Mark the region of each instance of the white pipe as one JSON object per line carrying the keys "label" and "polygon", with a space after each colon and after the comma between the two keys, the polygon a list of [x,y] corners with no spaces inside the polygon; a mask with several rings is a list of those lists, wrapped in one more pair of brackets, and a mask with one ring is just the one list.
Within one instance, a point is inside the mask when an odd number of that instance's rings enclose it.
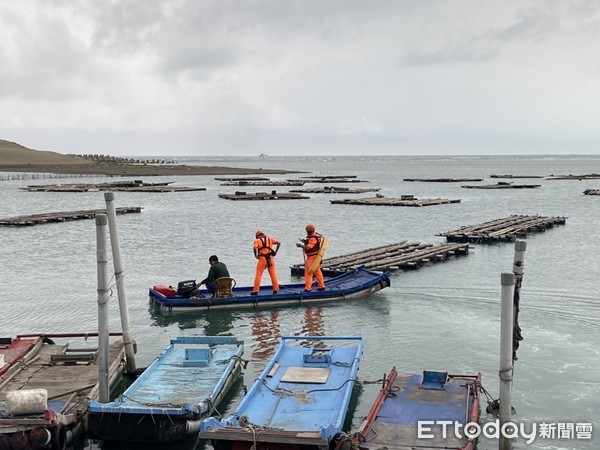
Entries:
{"label": "white pipe", "polygon": [[110,192],[105,192],[106,212],[107,212],[114,266],[122,330],[122,334],[125,348],[126,360],[127,368],[129,372],[135,372],[136,370],[134,343],[130,327],[127,299],[125,289],[125,284],[123,267],[120,248],[116,218],[116,212],[114,204],[114,193]]}
{"label": "white pipe", "polygon": [[[511,417],[511,388],[513,376],[512,342],[513,336],[513,297],[514,293],[515,277],[513,273],[501,273],[501,324],[500,347],[500,362],[499,377],[500,381],[499,398],[500,405],[499,416],[501,426],[510,421]],[[501,432],[499,442],[499,450],[507,450],[511,448],[511,442],[509,438],[504,437]]]}
{"label": "white pipe", "polygon": [[522,278],[524,271],[524,254],[527,246],[527,242],[523,240],[517,240],[515,244],[515,250],[513,266],[513,272],[517,279]]}
{"label": "white pipe", "polygon": [[108,377],[109,367],[109,336],[108,313],[108,304],[109,296],[107,264],[108,262],[106,225],[107,227],[107,218],[106,214],[96,214],[96,224],[97,250],[98,304],[98,332],[99,352],[98,356],[99,386],[99,401],[105,403],[109,401],[109,382]]}
{"label": "white pipe", "polygon": [[514,302],[513,311],[513,361],[517,361],[516,352],[519,346],[519,343],[522,339],[521,329],[518,323],[520,306],[520,294],[524,270],[524,256],[527,244],[525,240],[517,240],[515,244],[515,249],[513,265],[513,272],[515,276],[515,282],[513,304]]}

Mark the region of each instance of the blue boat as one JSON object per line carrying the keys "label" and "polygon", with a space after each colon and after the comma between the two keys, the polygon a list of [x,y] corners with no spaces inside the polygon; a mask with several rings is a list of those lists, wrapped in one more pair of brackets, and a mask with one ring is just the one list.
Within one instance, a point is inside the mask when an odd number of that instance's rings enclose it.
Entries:
{"label": "blue boat", "polygon": [[356,378],[363,347],[361,337],[283,336],[278,350],[232,415],[221,420],[214,417],[202,420],[199,438],[211,440],[214,450],[260,448],[301,448],[330,449],[343,434],[342,429],[349,405],[351,394]]}
{"label": "blue boat", "polygon": [[179,337],[171,342],[158,358],[114,401],[106,403],[91,400],[88,404],[88,430],[90,438],[113,441],[162,442],[178,441],[198,432],[201,420],[209,416],[227,393],[241,370],[244,347],[243,342],[233,337],[221,336],[212,336],[206,337],[193,336],[189,337]]}
{"label": "blue boat", "polygon": [[[467,375],[451,375],[446,372],[432,371],[425,371],[421,374],[398,373],[395,366],[384,381],[381,389],[369,413],[357,433],[352,435],[353,447],[361,450],[422,448],[435,449],[473,450],[476,444],[475,440],[467,436],[476,434],[470,430],[465,434],[465,427],[471,427],[478,423],[480,411],[481,374]],[[444,433],[443,423],[448,427]]]}
{"label": "blue boat", "polygon": [[279,293],[273,294],[271,288],[262,287],[257,295],[251,295],[252,287],[234,287],[224,295],[220,294],[214,297],[211,292],[204,290],[198,290],[193,296],[177,294],[175,288],[163,285],[157,285],[149,289],[149,300],[163,309],[191,310],[220,308],[261,307],[282,306],[344,300],[368,295],[390,286],[390,277],[388,273],[369,271],[363,265],[355,269],[333,278],[325,280],[325,290],[321,291],[317,290],[316,286],[309,292],[305,292],[305,283],[297,284],[280,285]]}

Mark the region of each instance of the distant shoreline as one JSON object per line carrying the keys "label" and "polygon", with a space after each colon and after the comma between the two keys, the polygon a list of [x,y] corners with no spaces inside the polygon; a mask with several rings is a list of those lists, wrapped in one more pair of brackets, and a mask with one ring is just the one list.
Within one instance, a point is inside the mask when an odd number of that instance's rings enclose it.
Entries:
{"label": "distant shoreline", "polygon": [[297,172],[278,169],[265,169],[237,168],[218,166],[202,166],[147,162],[130,162],[123,158],[95,159],[90,159],[75,155],[66,155],[51,151],[32,150],[16,143],[0,139],[0,172],[37,173],[44,173],[60,175],[95,175],[118,176],[169,176],[192,175],[239,175],[262,174],[284,174]]}
{"label": "distant shoreline", "polygon": [[0,164],[0,172],[16,172],[45,173],[79,175],[101,175],[124,176],[171,176],[194,175],[240,175],[263,174],[284,174],[296,172],[276,169],[265,169],[237,168],[218,166],[197,166],[166,164],[29,164]]}

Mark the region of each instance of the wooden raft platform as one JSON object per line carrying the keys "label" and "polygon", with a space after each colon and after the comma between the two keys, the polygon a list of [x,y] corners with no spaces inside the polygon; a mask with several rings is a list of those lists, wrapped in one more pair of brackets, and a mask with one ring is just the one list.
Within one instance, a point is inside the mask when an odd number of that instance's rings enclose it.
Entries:
{"label": "wooden raft platform", "polygon": [[269,178],[261,177],[216,177],[215,180],[220,181],[234,182],[235,181],[269,181]]}
{"label": "wooden raft platform", "polygon": [[537,188],[542,185],[536,184],[515,184],[508,182],[498,182],[497,184],[487,185],[462,185],[461,188],[478,189],[518,189],[533,188]]}
{"label": "wooden raft platform", "polygon": [[448,242],[472,242],[483,243],[507,241],[513,241],[531,232],[541,232],[556,225],[563,225],[567,222],[565,217],[553,217],[516,215],[512,215],[507,217],[486,222],[480,224],[462,227],[456,230],[438,234],[438,236],[445,236]]}
{"label": "wooden raft platform", "polygon": [[260,192],[255,193],[237,192],[234,194],[218,194],[219,197],[224,199],[238,201],[247,200],[283,200],[304,199],[308,199],[311,197],[303,196],[298,193],[277,193],[275,190],[270,193]]}
{"label": "wooden raft platform", "polygon": [[326,179],[330,180],[333,179],[335,180],[340,179],[344,179],[357,178],[357,175],[331,175],[329,176],[307,176],[301,177],[299,178],[312,179],[316,179],[321,180]]}
{"label": "wooden raft platform", "polygon": [[[397,243],[367,249],[344,255],[323,259],[321,267],[324,276],[336,276],[362,265],[370,270],[386,272],[392,272],[400,270],[414,270],[425,264],[446,261],[450,256],[468,255],[469,244],[442,244],[438,245],[417,243],[409,243],[405,240]],[[291,266],[291,275],[301,276],[304,274],[304,263]]]}
{"label": "wooden raft platform", "polygon": [[593,173],[593,174],[571,175],[551,175],[545,178],[548,180],[576,180],[578,181],[590,179],[600,179],[600,174]]}
{"label": "wooden raft platform", "polygon": [[236,181],[230,181],[222,183],[221,182],[221,186],[303,186],[306,182],[303,180],[292,180],[270,181],[256,181],[238,180]]}
{"label": "wooden raft platform", "polygon": [[484,180],[480,178],[427,178],[423,179],[413,178],[406,178],[402,181],[411,182],[479,182]]}
{"label": "wooden raft platform", "polygon": [[102,183],[59,184],[47,185],[31,185],[21,189],[33,192],[87,192],[110,191],[147,192],[176,192],[199,191],[206,190],[206,188],[189,187],[169,186],[174,182],[147,183],[140,180],[129,181]]}
{"label": "wooden raft platform", "polygon": [[353,178],[345,177],[329,177],[315,178],[311,178],[305,177],[302,181],[313,183],[361,183],[370,182],[367,180],[362,180]]}
{"label": "wooden raft platform", "polygon": [[519,178],[523,179],[540,178],[544,178],[544,176],[536,175],[523,175],[503,174],[493,174],[489,176],[491,177],[489,178],[499,178],[514,179]]}
{"label": "wooden raft platform", "polygon": [[[16,216],[8,218],[4,218],[0,219],[0,226],[31,226],[41,224],[61,222],[88,219],[94,219],[97,214],[106,212],[106,209],[96,209],[92,210],[71,211],[63,212],[53,212],[30,215]],[[117,214],[136,213],[140,213],[142,208],[140,207],[120,207],[115,209]]]}
{"label": "wooden raft platform", "polygon": [[588,189],[583,192],[585,196],[586,195],[600,195],[600,189]]}
{"label": "wooden raft platform", "polygon": [[312,193],[335,194],[357,194],[371,192],[375,192],[380,191],[380,188],[351,188],[331,186],[326,186],[322,188],[311,188],[294,190],[290,190],[290,192],[301,193]]}
{"label": "wooden raft platform", "polygon": [[411,195],[400,196],[402,198],[389,198],[379,195],[375,197],[356,199],[329,200],[333,204],[365,205],[388,206],[394,206],[417,207],[437,205],[456,203],[460,203],[461,199],[418,199]]}

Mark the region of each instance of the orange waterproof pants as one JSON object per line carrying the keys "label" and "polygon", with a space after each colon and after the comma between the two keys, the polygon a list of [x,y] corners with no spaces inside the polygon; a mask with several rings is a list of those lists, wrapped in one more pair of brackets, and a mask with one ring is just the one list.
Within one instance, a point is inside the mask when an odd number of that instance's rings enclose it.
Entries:
{"label": "orange waterproof pants", "polygon": [[305,277],[305,289],[311,290],[313,281],[313,276],[317,277],[318,287],[321,288],[325,287],[323,275],[320,266],[318,266],[313,275],[308,274],[308,268],[311,266],[317,255],[312,256],[308,256],[305,261],[305,269],[304,273]]}
{"label": "orange waterproof pants", "polygon": [[279,291],[279,285],[277,276],[276,271],[275,259],[271,256],[271,264],[269,267],[267,264],[267,258],[261,256],[258,260],[256,268],[255,280],[254,281],[253,292],[258,292],[260,288],[261,279],[264,271],[268,270],[270,277],[272,285],[273,291]]}

